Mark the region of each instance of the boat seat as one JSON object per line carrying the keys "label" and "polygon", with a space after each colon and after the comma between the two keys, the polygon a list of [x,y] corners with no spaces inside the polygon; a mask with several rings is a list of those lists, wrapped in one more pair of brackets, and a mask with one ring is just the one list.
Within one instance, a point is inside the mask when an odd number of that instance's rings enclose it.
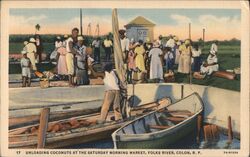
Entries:
{"label": "boat seat", "polygon": [[166,129],[171,127],[172,126],[162,125],[149,125],[147,126],[151,129],[160,129],[161,130]]}
{"label": "boat seat", "polygon": [[176,124],[181,122],[185,120],[187,118],[181,117],[167,117],[164,119],[172,122]]}

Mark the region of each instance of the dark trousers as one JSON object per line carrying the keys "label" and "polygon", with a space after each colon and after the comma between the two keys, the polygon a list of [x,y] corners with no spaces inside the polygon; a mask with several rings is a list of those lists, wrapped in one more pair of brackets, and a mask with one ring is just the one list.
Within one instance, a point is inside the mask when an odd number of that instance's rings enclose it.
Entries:
{"label": "dark trousers", "polygon": [[94,51],[94,59],[96,62],[100,62],[100,48],[96,48],[95,46]]}
{"label": "dark trousers", "polygon": [[111,47],[107,47],[106,46],[105,51],[106,56],[105,57],[106,61],[109,61],[111,57],[110,58],[111,54]]}

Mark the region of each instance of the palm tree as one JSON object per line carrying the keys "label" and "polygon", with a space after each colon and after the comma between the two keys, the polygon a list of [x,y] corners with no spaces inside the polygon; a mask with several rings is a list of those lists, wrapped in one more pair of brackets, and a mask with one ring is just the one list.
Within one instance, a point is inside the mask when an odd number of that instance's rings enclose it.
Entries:
{"label": "palm tree", "polygon": [[36,24],[35,27],[36,31],[35,32],[36,35],[36,32],[40,30],[41,26],[38,24]]}

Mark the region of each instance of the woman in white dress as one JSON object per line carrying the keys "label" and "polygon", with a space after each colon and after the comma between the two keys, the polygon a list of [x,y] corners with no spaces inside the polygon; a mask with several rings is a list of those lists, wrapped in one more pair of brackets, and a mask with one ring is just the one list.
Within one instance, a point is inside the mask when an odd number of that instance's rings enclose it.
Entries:
{"label": "woman in white dress", "polygon": [[153,47],[149,52],[148,56],[151,58],[150,67],[150,79],[158,79],[162,80],[163,78],[163,69],[161,59],[161,57],[163,53],[161,49],[158,47],[160,46],[158,42],[154,42]]}

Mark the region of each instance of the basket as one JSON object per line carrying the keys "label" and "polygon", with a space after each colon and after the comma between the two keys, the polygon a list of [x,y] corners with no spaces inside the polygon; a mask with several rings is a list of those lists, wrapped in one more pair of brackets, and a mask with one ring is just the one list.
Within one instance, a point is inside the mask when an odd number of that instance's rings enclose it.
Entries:
{"label": "basket", "polygon": [[49,81],[46,77],[45,79],[41,79],[40,82],[40,87],[43,88],[48,88],[49,86]]}

